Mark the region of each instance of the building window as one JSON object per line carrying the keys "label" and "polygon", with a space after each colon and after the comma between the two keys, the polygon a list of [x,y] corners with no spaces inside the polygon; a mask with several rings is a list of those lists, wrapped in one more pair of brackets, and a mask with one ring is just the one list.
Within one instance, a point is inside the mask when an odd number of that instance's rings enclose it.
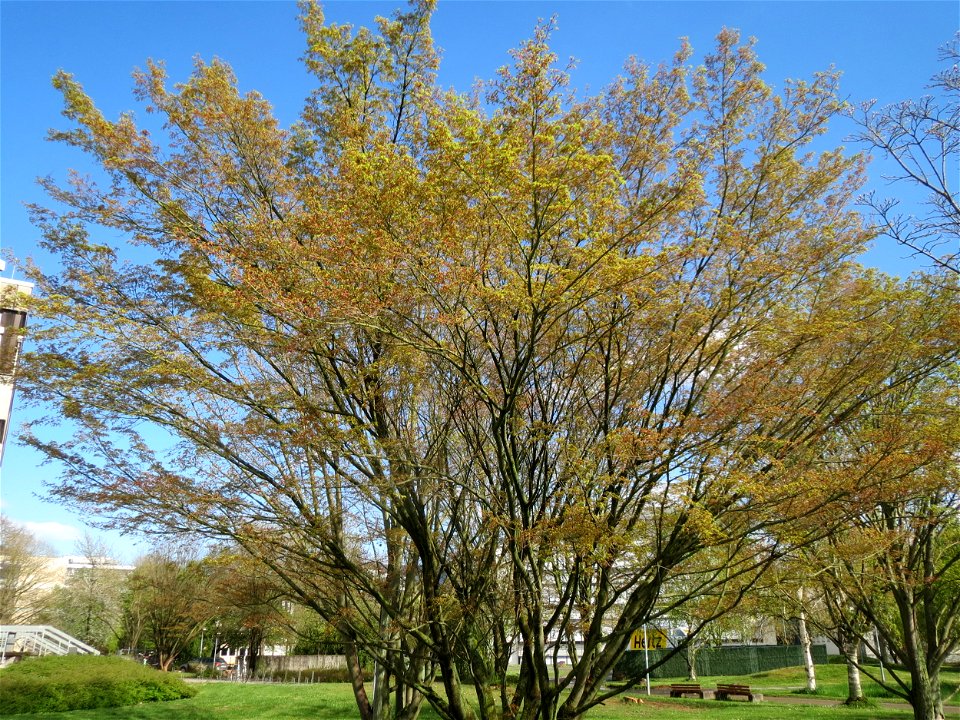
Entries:
{"label": "building window", "polygon": [[26,326],[26,312],[3,308],[0,311],[0,375],[13,375],[21,338],[21,330]]}

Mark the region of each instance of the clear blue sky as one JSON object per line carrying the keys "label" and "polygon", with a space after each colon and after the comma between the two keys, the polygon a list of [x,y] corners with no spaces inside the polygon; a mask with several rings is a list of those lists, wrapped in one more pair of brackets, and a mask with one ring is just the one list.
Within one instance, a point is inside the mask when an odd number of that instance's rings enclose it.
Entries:
{"label": "clear blue sky", "polygon": [[[557,14],[559,27],[551,44],[562,60],[572,56],[579,61],[572,85],[599,90],[608,83],[631,54],[653,64],[671,59],[681,36],[689,37],[699,58],[712,49],[714,35],[726,25],[758,39],[757,49],[771,84],[779,88],[784,78],[804,78],[833,64],[844,72],[842,89],[852,102],[875,97],[881,104],[921,95],[928,78],[937,71],[937,51],[960,27],[958,4],[954,1],[846,2],[644,2],[640,1],[508,2],[441,0],[433,22],[434,39],[443,52],[440,83],[466,91],[476,78],[489,79],[508,60],[507,51],[529,36],[538,19]],[[294,2],[22,2],[0,1],[0,246],[19,257],[35,254],[37,232],[30,226],[22,203],[44,201],[34,182],[37,176],[63,177],[69,168],[86,169],[86,162],[76,151],[44,141],[47,128],[63,126],[58,98],[49,80],[60,67],[74,74],[109,117],[137,107],[131,95],[130,72],[149,58],[165,60],[172,81],[186,80],[194,56],[223,58],[233,66],[243,90],[257,89],[271,102],[284,126],[294,121],[312,84],[298,59],[304,48]],[[0,488],[3,512],[16,521],[28,523],[64,554],[85,527],[76,513],[41,499],[43,481],[55,477],[55,468],[40,465],[40,457],[16,443],[17,422],[33,414],[22,407],[15,410],[10,446],[6,450]],[[335,2],[324,4],[329,20],[363,25],[401,5],[381,2]],[[912,265],[895,247],[868,252],[863,261],[895,274],[906,274]],[[131,560],[139,551],[131,540],[108,539],[122,558]],[[837,122],[830,137],[838,145],[852,128]],[[873,181],[882,188],[878,170]]]}

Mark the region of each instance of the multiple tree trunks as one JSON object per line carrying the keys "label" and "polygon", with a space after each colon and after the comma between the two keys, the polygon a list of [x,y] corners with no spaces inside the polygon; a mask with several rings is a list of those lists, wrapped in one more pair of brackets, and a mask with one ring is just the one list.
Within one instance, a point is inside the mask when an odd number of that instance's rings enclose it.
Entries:
{"label": "multiple tree trunks", "polygon": [[[724,598],[691,632],[736,606],[778,557],[823,538],[881,494],[953,498],[956,447],[955,340],[960,315],[949,277],[900,283],[860,269],[852,260],[873,235],[855,208],[863,162],[839,150],[815,153],[810,145],[845,108],[832,70],[774,92],[752,47],[728,29],[696,70],[687,43],[659,70],[633,62],[603,96],[573,104],[542,23],[478,103],[442,91],[429,26],[434,1],[420,0],[372,33],[326,23],[318,3],[304,3],[305,63],[318,82],[296,130],[284,130],[260,95],[241,93],[227,65],[197,63],[191,79],[169,90],[164,69],[155,62],[136,74],[137,94],[171,132],[169,142],[135,126],[132,113],[110,123],[69,73],[55,76],[70,126],[50,137],[86,152],[108,178],[105,183],[42,181],[58,208],[31,207],[59,275],[31,266],[42,324],[18,370],[23,391],[72,431],[31,434],[28,442],[64,467],[55,497],[74,506],[103,508],[117,523],[238,545],[330,625],[349,649],[355,698],[362,720],[416,716],[406,697],[424,697],[444,720],[572,719],[622,692],[604,680],[665,591],[695,576],[670,602],[681,608],[705,596]],[[524,646],[519,683],[508,689],[505,677],[513,637]],[[359,672],[360,652],[380,665],[372,702]],[[562,681],[552,637],[563,637],[577,658]],[[99,239],[119,236],[136,243],[137,264]],[[899,458],[920,458],[917,474]]]}

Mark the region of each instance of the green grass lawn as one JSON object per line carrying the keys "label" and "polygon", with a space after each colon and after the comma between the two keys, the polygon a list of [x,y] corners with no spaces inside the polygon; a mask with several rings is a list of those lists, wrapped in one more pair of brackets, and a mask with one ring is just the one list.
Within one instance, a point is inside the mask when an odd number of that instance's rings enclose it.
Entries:
{"label": "green grass lawn", "polygon": [[[747,684],[763,693],[765,697],[772,697],[795,694],[806,687],[806,677],[804,669],[798,666],[778,669],[745,676],[717,676],[703,677],[698,680],[704,688],[712,688],[718,683],[728,683]],[[847,697],[847,673],[846,666],[841,664],[816,665],[817,685],[818,690],[816,697],[843,699]],[[960,705],[960,670],[950,670],[941,674],[941,693],[949,705]],[[881,701],[897,701],[898,698],[861,673],[861,681],[865,697]],[[686,682],[685,678],[653,680],[653,685],[668,685],[672,682]],[[885,671],[889,682],[893,682],[890,678],[892,672],[888,667]],[[901,677],[909,680],[909,676],[900,672]],[[875,671],[879,675],[879,667]]]}
{"label": "green grass lawn", "polygon": [[[888,709],[878,706],[863,708],[847,708],[836,702],[846,697],[846,668],[842,665],[823,665],[816,668],[824,706],[786,704],[793,690],[805,687],[805,677],[802,667],[788,668],[747,676],[701,678],[701,685],[712,689],[719,681],[747,684],[763,693],[767,701],[760,703],[703,701],[688,699],[679,700],[655,696],[647,698],[639,687],[629,693],[642,698],[643,704],[628,703],[618,696],[587,714],[587,720],[690,720],[694,718],[717,720],[909,720],[913,714],[907,709]],[[213,682],[196,685],[200,691],[190,699],[120,708],[42,714],[23,717],[70,720],[353,720],[357,714],[349,685],[337,683],[306,685]],[[952,671],[944,675],[945,695],[955,691],[960,682],[960,672]],[[879,696],[879,688],[865,677],[864,684],[867,694],[881,702],[888,699]],[[426,705],[420,717],[424,720],[436,720],[436,715]],[[653,686],[669,684],[670,680],[655,680]],[[960,704],[955,694],[952,705]]]}
{"label": "green grass lawn", "polygon": [[771,702],[749,703],[736,701],[720,702],[713,700],[645,700],[644,705],[625,705],[619,701],[590,712],[586,720],[689,720],[698,719],[711,720],[909,720],[913,718],[913,711],[899,709],[889,710],[877,707],[859,708],[848,708],[840,704],[820,705],[788,705]]}
{"label": "green grass lawn", "polygon": [[[69,720],[327,720],[356,718],[357,714],[349,686],[345,684],[287,685],[270,685],[231,683],[208,683],[200,685],[198,694],[190,699],[120,708],[44,714],[20,717]],[[690,720],[695,717],[710,720],[825,720],[832,718],[847,720],[909,720],[913,714],[906,710],[888,710],[877,708],[846,709],[833,704],[826,706],[790,705],[768,702],[752,704],[739,702],[720,703],[716,701],[676,700],[654,697],[638,705],[616,698],[588,713],[587,720]],[[426,707],[421,716],[424,720],[436,720],[436,715]]]}
{"label": "green grass lawn", "polygon": [[356,718],[358,716],[349,684],[292,685],[288,684],[254,684],[214,682],[198,684],[199,693],[187,701],[174,701],[119,708],[19,716],[26,718],[61,718],[65,720],[254,720],[327,720]]}

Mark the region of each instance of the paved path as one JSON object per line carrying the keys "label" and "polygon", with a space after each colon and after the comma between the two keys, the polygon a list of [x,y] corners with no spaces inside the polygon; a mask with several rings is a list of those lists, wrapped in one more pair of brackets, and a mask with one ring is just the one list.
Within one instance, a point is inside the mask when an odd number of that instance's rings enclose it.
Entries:
{"label": "paved path", "polygon": [[[796,704],[808,705],[841,707],[843,703],[835,698],[827,698],[803,695],[770,696],[766,695],[764,701],[772,703],[797,705]],[[911,706],[903,701],[882,701],[875,703],[878,707],[889,710],[898,710],[911,711]]]}

